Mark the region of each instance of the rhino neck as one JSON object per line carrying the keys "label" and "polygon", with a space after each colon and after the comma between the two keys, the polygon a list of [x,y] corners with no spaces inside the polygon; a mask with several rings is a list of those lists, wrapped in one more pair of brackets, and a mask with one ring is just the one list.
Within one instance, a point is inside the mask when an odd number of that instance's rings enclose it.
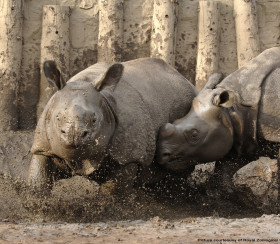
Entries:
{"label": "rhino neck", "polygon": [[238,101],[236,98],[236,102],[233,107],[228,109],[229,115],[230,116],[234,132],[234,142],[233,146],[236,151],[237,151],[239,157],[242,153],[247,153],[249,154],[255,151],[257,145],[256,132],[256,113],[252,108],[241,105]]}

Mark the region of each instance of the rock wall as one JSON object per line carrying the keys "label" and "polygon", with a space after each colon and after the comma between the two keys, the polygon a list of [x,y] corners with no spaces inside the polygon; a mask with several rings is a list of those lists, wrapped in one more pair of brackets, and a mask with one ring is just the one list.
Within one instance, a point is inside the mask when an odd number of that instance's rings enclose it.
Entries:
{"label": "rock wall", "polygon": [[[37,105],[39,98],[40,71],[42,34],[43,5],[61,5],[70,7],[70,23],[69,38],[70,45],[69,76],[73,75],[92,64],[96,63],[98,60],[99,23],[101,10],[99,5],[113,2],[114,0],[22,0],[24,14],[22,36],[23,41],[22,49],[21,80],[19,86],[18,106],[19,116],[19,129],[34,129],[36,122],[36,115]],[[151,56],[151,36],[153,23],[154,1],[150,0],[124,0],[122,5],[123,9],[123,23],[121,55],[123,61],[144,57]],[[175,66],[186,78],[193,82],[195,81],[196,60],[197,56],[199,3],[199,0],[164,0],[178,3],[178,18],[176,23]],[[221,71],[228,74],[236,70],[238,66],[237,61],[236,41],[233,0],[219,0],[219,24],[220,28],[219,45],[219,57],[218,66]],[[280,7],[280,0],[271,1],[269,0],[257,0],[257,11],[260,45],[261,51],[270,47],[280,45],[280,12],[278,11]]]}

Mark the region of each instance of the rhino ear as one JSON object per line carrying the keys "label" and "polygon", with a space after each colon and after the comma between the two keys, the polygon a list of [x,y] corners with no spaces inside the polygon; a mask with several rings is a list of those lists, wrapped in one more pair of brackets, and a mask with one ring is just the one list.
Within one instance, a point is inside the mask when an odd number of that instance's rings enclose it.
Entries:
{"label": "rhino ear", "polygon": [[224,74],[220,72],[215,73],[211,74],[208,80],[203,89],[214,89],[216,86],[217,85],[223,80],[224,76]]}
{"label": "rhino ear", "polygon": [[234,93],[232,91],[224,90],[220,93],[213,96],[212,103],[217,106],[228,108],[232,107],[234,103],[235,99],[234,98]]}
{"label": "rhino ear", "polygon": [[95,87],[100,91],[104,89],[110,89],[114,90],[115,88],[115,87],[121,78],[123,73],[124,67],[123,65],[119,63],[115,63],[107,69],[107,71],[95,81]]}
{"label": "rhino ear", "polygon": [[47,61],[45,61],[43,65],[43,68],[45,76],[50,85],[57,88],[59,90],[61,90],[66,84],[66,83],[62,76],[60,71],[55,62],[56,61],[49,60]]}

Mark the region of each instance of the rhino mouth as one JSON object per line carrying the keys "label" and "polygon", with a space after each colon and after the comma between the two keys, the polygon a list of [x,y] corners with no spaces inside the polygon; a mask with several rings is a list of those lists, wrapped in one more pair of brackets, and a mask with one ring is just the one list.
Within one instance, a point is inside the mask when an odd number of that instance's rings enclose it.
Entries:
{"label": "rhino mouth", "polygon": [[76,145],[73,144],[69,145],[65,145],[63,146],[67,149],[74,149],[74,150],[82,148],[81,147],[81,145]]}
{"label": "rhino mouth", "polygon": [[92,173],[96,170],[98,169],[101,164],[101,162],[93,160],[85,159],[87,160],[78,161],[80,162],[74,161],[66,161],[67,164],[72,171],[72,175],[88,175]]}
{"label": "rhino mouth", "polygon": [[88,144],[81,144],[79,145],[65,145],[66,150],[67,149],[76,151],[77,154],[82,153],[86,151],[89,151],[90,148],[92,148],[92,145]]}
{"label": "rhino mouth", "polygon": [[92,160],[88,159],[82,160],[67,160],[56,157],[53,157],[52,159],[56,165],[57,166],[62,169],[67,170],[70,174],[75,175],[89,175],[99,168],[101,164],[101,161],[99,160]]}
{"label": "rhino mouth", "polygon": [[188,160],[186,159],[182,156],[178,156],[173,158],[172,158],[166,163],[164,165],[167,169],[176,170],[185,170],[191,167],[192,167],[197,164],[197,162],[193,160]]}
{"label": "rhino mouth", "polygon": [[169,159],[168,163],[178,163],[179,161],[179,163],[184,161],[182,156],[176,156],[174,157]]}

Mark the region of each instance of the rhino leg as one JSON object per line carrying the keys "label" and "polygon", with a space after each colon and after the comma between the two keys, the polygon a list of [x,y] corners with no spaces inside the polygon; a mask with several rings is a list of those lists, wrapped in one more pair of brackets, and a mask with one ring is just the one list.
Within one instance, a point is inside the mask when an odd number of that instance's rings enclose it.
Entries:
{"label": "rhino leg", "polygon": [[33,190],[37,193],[43,193],[49,190],[52,184],[52,180],[51,159],[48,157],[41,155],[33,155],[31,161],[31,163],[29,169],[27,181],[28,184],[31,188]]}

